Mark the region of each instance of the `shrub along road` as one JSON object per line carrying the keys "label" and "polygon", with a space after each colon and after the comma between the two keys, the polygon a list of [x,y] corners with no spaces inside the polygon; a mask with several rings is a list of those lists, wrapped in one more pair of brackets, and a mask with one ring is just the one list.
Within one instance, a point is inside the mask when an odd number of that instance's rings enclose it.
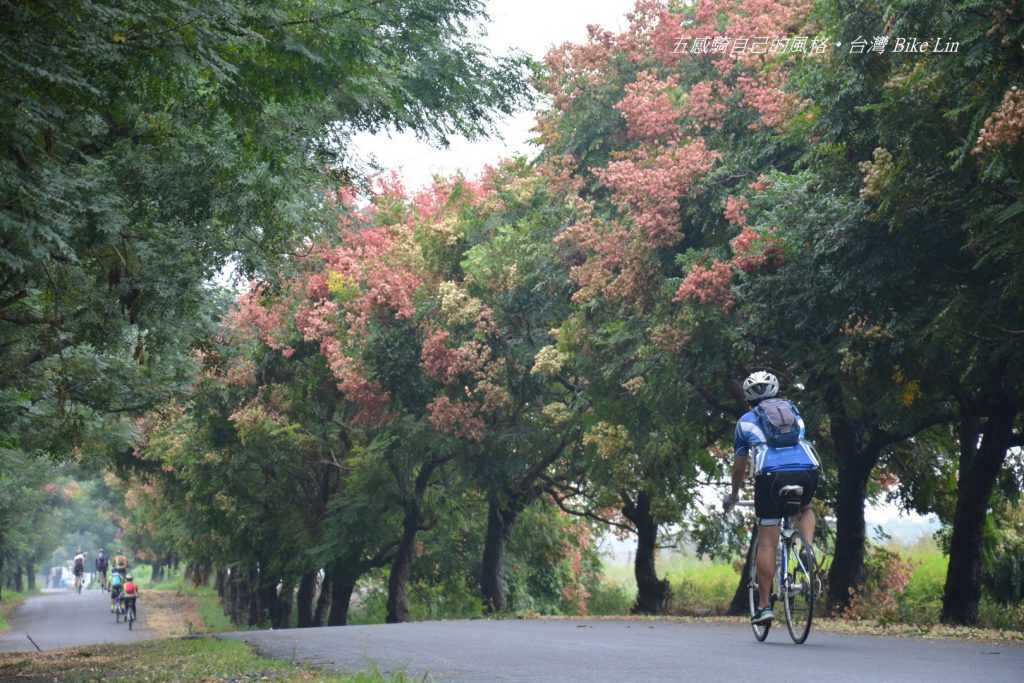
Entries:
{"label": "shrub along road", "polygon": [[638,621],[538,620],[483,621],[474,620],[249,632],[225,634],[220,637],[245,640],[262,654],[345,671],[376,668],[384,674],[399,671],[438,682],[549,681],[607,682],[689,680],[734,682],[750,679],[753,675],[804,680],[817,676],[832,683],[872,680],[895,682],[984,680],[988,682],[1019,681],[1024,667],[1024,646],[981,642],[874,637],[814,632],[806,645],[793,646],[783,625],[776,625],[765,644],[756,643],[748,627],[741,624],[709,624]]}
{"label": "shrub along road", "polygon": [[[0,636],[0,652],[34,651],[33,644],[27,639],[26,633],[44,650],[49,650],[88,644],[115,643],[132,643],[154,637],[154,633],[136,623],[131,632],[124,623],[116,624],[109,610],[109,597],[107,593],[97,590],[86,590],[81,594],[62,590],[31,597],[18,607],[10,620],[10,629]],[[144,596],[139,608],[140,619],[144,618]]]}

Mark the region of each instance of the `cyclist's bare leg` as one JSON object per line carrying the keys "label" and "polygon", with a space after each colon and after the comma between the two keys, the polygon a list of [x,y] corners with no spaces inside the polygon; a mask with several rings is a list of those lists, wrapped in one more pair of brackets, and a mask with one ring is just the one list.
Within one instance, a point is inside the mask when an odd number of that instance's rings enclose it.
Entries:
{"label": "cyclist's bare leg", "polygon": [[796,521],[796,525],[807,542],[813,544],[816,521],[816,516],[811,506],[806,506],[797,517]]}
{"label": "cyclist's bare leg", "polygon": [[778,525],[764,526],[758,526],[757,570],[759,593],[759,607],[764,608],[769,606],[770,593],[773,577],[776,571],[776,558],[780,532]]}

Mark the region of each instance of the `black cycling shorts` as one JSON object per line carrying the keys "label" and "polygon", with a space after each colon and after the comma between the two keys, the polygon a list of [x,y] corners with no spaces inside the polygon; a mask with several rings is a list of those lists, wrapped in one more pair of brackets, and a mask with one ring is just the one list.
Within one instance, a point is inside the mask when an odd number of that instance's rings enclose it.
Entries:
{"label": "black cycling shorts", "polygon": [[783,516],[782,502],[779,492],[783,486],[794,484],[802,486],[804,490],[801,499],[802,508],[810,505],[818,483],[819,473],[817,469],[781,471],[761,473],[755,477],[754,492],[755,513],[761,525],[777,525]]}

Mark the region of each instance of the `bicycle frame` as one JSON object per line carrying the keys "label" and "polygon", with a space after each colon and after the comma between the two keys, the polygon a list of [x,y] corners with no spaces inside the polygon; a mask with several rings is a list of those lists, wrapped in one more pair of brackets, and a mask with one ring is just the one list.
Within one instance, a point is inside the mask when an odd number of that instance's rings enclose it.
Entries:
{"label": "bicycle frame", "polygon": [[[811,626],[809,620],[801,638],[794,634],[790,611],[790,600],[804,591],[810,591],[810,609],[813,610],[814,597],[817,592],[814,585],[815,578],[798,552],[794,552],[794,547],[799,531],[793,523],[793,515],[782,515],[779,538],[776,555],[775,579],[773,583],[777,586],[777,592],[772,592],[769,587],[769,603],[774,604],[777,599],[781,599],[786,607],[786,622],[795,643],[803,643]],[[756,551],[751,556],[752,561],[748,570],[751,576],[749,587],[751,613],[753,614],[755,599],[759,600],[757,593],[761,590],[757,580]],[[808,577],[808,585],[791,585],[787,569],[789,567],[790,553],[794,554],[797,565],[804,576]],[[752,624],[757,640],[762,641],[767,637],[771,622],[758,625]],[[735,504],[739,507],[753,507],[753,501],[740,501]]]}

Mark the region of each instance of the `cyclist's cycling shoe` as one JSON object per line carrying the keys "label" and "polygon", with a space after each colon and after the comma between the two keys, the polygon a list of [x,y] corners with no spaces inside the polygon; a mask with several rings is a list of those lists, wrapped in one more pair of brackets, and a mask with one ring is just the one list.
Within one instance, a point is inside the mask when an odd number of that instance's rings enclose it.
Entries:
{"label": "cyclist's cycling shoe", "polygon": [[759,608],[751,619],[751,624],[766,624],[770,622],[775,618],[771,607]]}

